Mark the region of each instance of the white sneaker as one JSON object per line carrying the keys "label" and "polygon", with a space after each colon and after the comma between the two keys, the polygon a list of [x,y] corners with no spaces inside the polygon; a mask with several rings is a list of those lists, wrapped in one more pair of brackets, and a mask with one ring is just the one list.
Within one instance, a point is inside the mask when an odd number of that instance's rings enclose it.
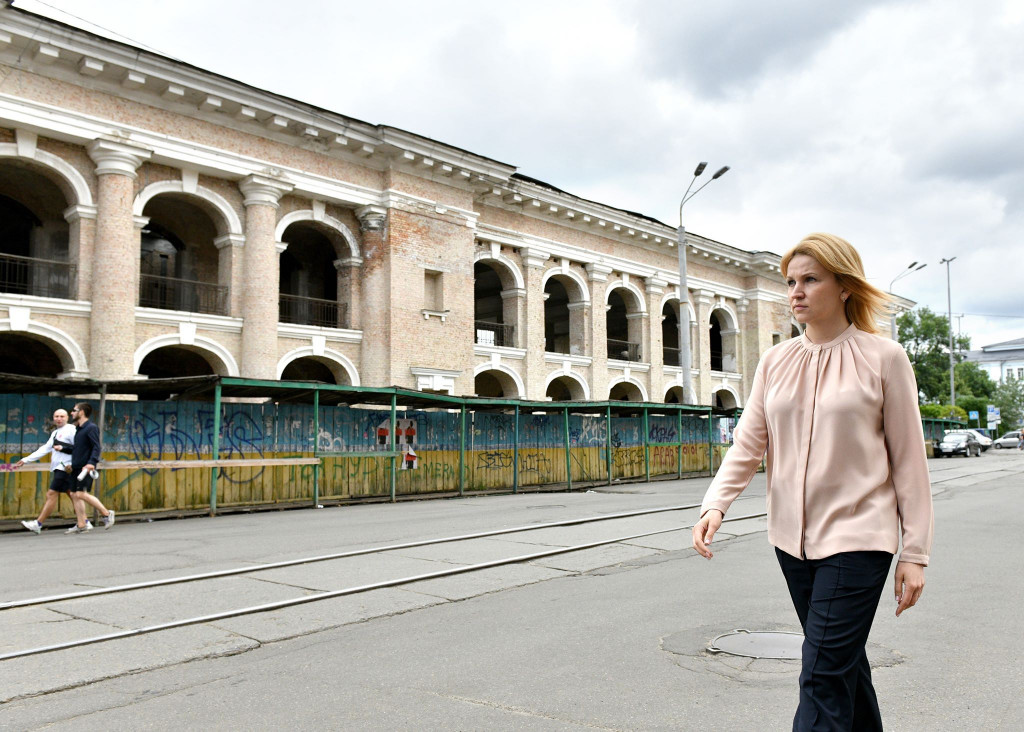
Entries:
{"label": "white sneaker", "polygon": [[66,534],[75,534],[88,532],[93,530],[93,526],[90,521],[87,520],[86,526],[82,527],[74,526],[64,532]]}
{"label": "white sneaker", "polygon": [[37,534],[41,533],[42,525],[36,520],[32,520],[30,521],[22,521],[21,523],[24,527],[24,528]]}
{"label": "white sneaker", "polygon": [[108,509],[108,515],[103,518],[103,527],[105,530],[110,528],[114,525],[115,521],[115,511],[112,509]]}

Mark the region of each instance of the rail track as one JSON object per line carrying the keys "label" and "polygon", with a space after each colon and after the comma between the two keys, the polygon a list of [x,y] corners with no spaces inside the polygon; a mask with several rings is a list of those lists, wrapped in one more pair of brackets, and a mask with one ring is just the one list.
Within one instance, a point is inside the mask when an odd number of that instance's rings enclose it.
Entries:
{"label": "rail track", "polygon": [[[313,594],[222,611],[33,648],[0,654],[0,661],[33,656],[242,616],[277,610],[369,591],[475,572],[502,566],[521,563],[647,537],[691,529],[693,524],[676,526],[543,550],[494,560],[326,591],[318,591]],[[563,527],[577,526],[697,508],[700,504],[684,504],[499,529],[467,534],[386,545],[288,560],[122,585],[84,590],[0,603],[0,612],[40,605],[53,605],[68,601],[147,589],[192,583],[301,565],[384,553],[392,551]],[[726,517],[725,523],[764,517],[765,512]]]}

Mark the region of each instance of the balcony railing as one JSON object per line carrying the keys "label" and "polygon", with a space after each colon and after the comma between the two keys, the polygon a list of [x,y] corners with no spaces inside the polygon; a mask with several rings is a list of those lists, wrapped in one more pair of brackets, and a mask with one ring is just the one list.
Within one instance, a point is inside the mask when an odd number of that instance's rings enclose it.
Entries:
{"label": "balcony railing", "polygon": [[228,315],[228,287],[214,284],[176,278],[145,274],[141,273],[138,304],[145,307],[220,315]]}
{"label": "balcony railing", "polygon": [[514,347],[515,343],[514,337],[515,331],[514,326],[505,324],[481,321],[475,321],[475,341],[477,344],[484,345],[508,347]]}
{"label": "balcony railing", "polygon": [[75,294],[76,270],[75,264],[64,261],[39,259],[14,255],[0,254],[0,292],[52,298],[73,298]]}
{"label": "balcony railing", "polygon": [[286,294],[281,293],[279,297],[279,322],[286,323],[335,328],[348,328],[347,305],[336,301]]}
{"label": "balcony railing", "polygon": [[607,354],[609,359],[638,362],[641,357],[639,343],[611,339],[607,339]]}
{"label": "balcony railing", "polygon": [[665,366],[680,366],[680,348],[663,347],[663,361]]}

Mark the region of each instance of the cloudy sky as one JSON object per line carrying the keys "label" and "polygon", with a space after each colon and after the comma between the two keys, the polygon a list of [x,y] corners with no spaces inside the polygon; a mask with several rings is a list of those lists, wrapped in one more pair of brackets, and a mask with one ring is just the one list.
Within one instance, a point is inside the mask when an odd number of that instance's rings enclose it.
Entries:
{"label": "cloudy sky", "polygon": [[946,312],[946,268],[938,260],[952,256],[953,309],[974,347],[1024,336],[1024,0],[862,0],[857,3],[814,0],[520,0],[515,4],[459,0],[283,3],[264,0],[178,0],[173,3],[117,0],[18,0],[15,5],[84,27],[83,18],[133,43],[247,83],[370,122],[397,126],[519,167],[519,171],[585,198],[648,214],[674,226],[680,197],[698,160],[733,168],[686,207],[687,229],[738,247],[781,253],[811,230],[842,235],[860,249],[870,279],[883,289],[914,260],[928,265],[898,282],[894,291],[935,310]]}

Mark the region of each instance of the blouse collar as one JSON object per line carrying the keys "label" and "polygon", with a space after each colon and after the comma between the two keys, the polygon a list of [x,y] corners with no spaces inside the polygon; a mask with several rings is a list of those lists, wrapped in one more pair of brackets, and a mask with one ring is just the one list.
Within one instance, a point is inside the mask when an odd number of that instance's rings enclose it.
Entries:
{"label": "blouse collar", "polygon": [[799,341],[804,348],[810,351],[819,351],[831,348],[838,345],[852,337],[857,331],[856,325],[852,323],[845,330],[832,340],[826,343],[820,344],[816,344],[810,341],[807,337],[806,332],[801,335]]}

